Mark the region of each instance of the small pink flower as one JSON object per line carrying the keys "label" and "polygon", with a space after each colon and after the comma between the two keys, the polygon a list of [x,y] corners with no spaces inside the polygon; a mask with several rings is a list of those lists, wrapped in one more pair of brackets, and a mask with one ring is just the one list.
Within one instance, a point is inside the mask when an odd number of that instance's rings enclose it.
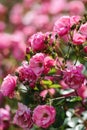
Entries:
{"label": "small pink flower", "polygon": [[31,111],[28,107],[27,109],[27,106],[23,105],[22,103],[18,103],[18,110],[17,110],[13,120],[13,123],[17,125],[25,130],[30,130],[28,129],[32,128],[33,124],[32,118]]}
{"label": "small pink flower", "polygon": [[43,73],[44,69],[44,61],[45,55],[42,53],[37,53],[36,55],[32,56],[31,60],[30,58],[30,62],[29,66],[37,76],[37,77],[41,75]]}
{"label": "small pink flower", "polygon": [[86,41],[86,37],[83,35],[77,32],[75,32],[73,36],[73,44],[77,45],[81,45],[82,44]]}
{"label": "small pink flower", "polygon": [[66,88],[67,87],[74,89],[77,89],[82,86],[83,82],[84,84],[85,77],[82,73],[83,67],[81,66],[73,66],[69,68],[67,68],[64,72],[63,80]]}
{"label": "small pink flower", "polygon": [[39,32],[31,36],[31,38],[29,39],[31,46],[32,50],[35,51],[40,51],[44,49],[45,45],[44,40],[45,42],[45,37],[43,33],[41,32]]}
{"label": "small pink flower", "polygon": [[4,80],[1,85],[1,91],[4,96],[13,97],[15,88],[16,86],[17,77],[15,76],[11,76],[10,74],[4,78]]}
{"label": "small pink flower", "polygon": [[64,16],[62,17],[55,22],[54,29],[53,28],[54,32],[56,32],[60,35],[58,36],[62,36],[68,33],[70,29],[70,17],[68,16]]}
{"label": "small pink flower", "polygon": [[10,109],[7,105],[6,108],[0,108],[0,130],[8,130],[9,126],[10,118]]}
{"label": "small pink flower", "polygon": [[36,125],[43,128],[47,128],[52,124],[55,122],[56,111],[54,107],[52,106],[44,105],[40,105],[36,107],[33,112],[33,120]]}
{"label": "small pink flower", "polygon": [[80,27],[79,31],[81,34],[86,36],[87,39],[87,23],[84,24],[83,23]]}

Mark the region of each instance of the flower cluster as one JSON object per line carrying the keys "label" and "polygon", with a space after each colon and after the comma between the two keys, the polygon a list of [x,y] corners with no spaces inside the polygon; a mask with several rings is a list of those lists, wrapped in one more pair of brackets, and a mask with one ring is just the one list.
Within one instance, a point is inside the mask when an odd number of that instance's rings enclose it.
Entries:
{"label": "flower cluster", "polygon": [[[12,114],[12,123],[10,120],[10,111],[4,108],[0,108],[1,116],[0,122],[0,126],[1,130],[8,129],[10,124],[14,127],[20,127],[25,130],[29,130],[34,128],[39,129],[46,129],[50,130],[50,128],[63,130],[67,129],[68,130],[68,126],[76,130],[79,124],[82,129],[87,130],[87,117],[83,114],[87,112],[87,69],[86,71],[87,65],[87,21],[86,23],[87,16],[82,17],[77,15],[78,16],[63,16],[59,18],[55,23],[52,31],[43,33],[44,32],[38,32],[27,38],[27,46],[26,51],[25,58],[21,65],[15,69],[15,74],[8,74],[4,79],[0,87],[0,98],[3,102],[1,102],[0,107],[3,103],[4,97],[8,104],[12,101],[17,103],[11,112]],[[13,19],[11,14],[10,20],[14,24],[20,24],[20,21],[23,9],[20,5],[16,5],[13,9],[13,14],[16,14]],[[22,40],[18,37],[12,36],[12,42],[18,44],[17,40],[20,41]],[[74,121],[75,119],[77,122],[72,125],[72,123],[67,123],[70,122],[75,115]],[[74,9],[74,3],[70,2],[71,8],[72,13]],[[76,13],[84,10],[84,7],[82,5],[82,10],[77,9]],[[15,13],[15,8],[18,9],[18,14]],[[20,17],[16,16],[19,14],[21,14]],[[16,56],[20,55],[20,51]],[[16,17],[17,21],[13,20]],[[8,126],[6,125],[4,121],[8,124]],[[13,53],[16,54],[14,49]],[[26,3],[29,1],[23,1]],[[53,12],[58,11],[57,9]],[[16,107],[18,103],[18,108]],[[80,120],[79,123],[77,120]],[[80,4],[82,4],[79,0]],[[20,7],[20,11],[18,8]]]}

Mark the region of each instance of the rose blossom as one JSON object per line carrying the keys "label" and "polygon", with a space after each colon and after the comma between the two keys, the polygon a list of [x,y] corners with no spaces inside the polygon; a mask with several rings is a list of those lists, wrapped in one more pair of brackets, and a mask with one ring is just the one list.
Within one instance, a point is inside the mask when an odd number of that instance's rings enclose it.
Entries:
{"label": "rose blossom", "polygon": [[[37,77],[33,71],[29,66],[27,63],[26,66],[24,62],[23,65],[23,66],[18,67],[16,71],[18,74],[19,80],[23,82],[28,82],[30,87],[33,87],[35,86],[34,85],[37,79]],[[33,85],[33,86],[32,86],[32,85]]]}
{"label": "rose blossom", "polygon": [[42,53],[37,53],[36,55],[32,56],[32,58],[30,60],[29,66],[37,76],[40,76],[44,70],[44,61],[45,55]]}
{"label": "rose blossom", "polygon": [[16,85],[17,77],[15,76],[11,76],[10,74],[8,75],[4,78],[4,80],[1,85],[1,91],[4,96],[13,97],[14,92]]}
{"label": "rose blossom", "polygon": [[70,24],[71,28],[74,24],[78,24],[80,19],[81,19],[81,17],[77,15],[78,16],[71,16],[70,19]]}
{"label": "rose blossom", "polygon": [[9,126],[10,116],[10,110],[9,106],[6,106],[6,108],[0,108],[0,130],[8,130]]}
{"label": "rose blossom", "polygon": [[48,73],[51,67],[54,66],[54,61],[51,57],[47,56],[44,58],[44,65],[45,69],[44,67],[44,73]]}
{"label": "rose blossom", "polygon": [[55,122],[55,118],[56,114],[55,108],[53,106],[43,105],[39,105],[34,109],[33,114],[33,120],[36,125],[43,128],[47,128],[52,124]]}
{"label": "rose blossom", "polygon": [[71,15],[80,15],[84,14],[85,10],[85,7],[82,1],[77,0],[73,0],[67,3],[67,10],[69,11]]}
{"label": "rose blossom", "polygon": [[31,46],[32,50],[35,51],[40,51],[44,49],[45,45],[44,40],[45,42],[45,37],[43,33],[41,32],[39,32],[31,36],[31,38],[29,39]]}
{"label": "rose blossom", "polygon": [[73,39],[73,44],[77,45],[81,45],[82,44],[86,41],[86,37],[83,35],[77,32],[74,32]]}
{"label": "rose blossom", "polygon": [[70,17],[68,16],[64,16],[62,17],[55,22],[54,29],[53,28],[54,32],[56,32],[60,35],[58,36],[62,36],[68,33],[70,29]]}
{"label": "rose blossom", "polygon": [[76,89],[82,86],[83,82],[84,84],[85,77],[82,73],[83,68],[80,64],[79,66],[73,66],[69,68],[67,68],[64,72],[63,81],[64,81],[67,86],[68,84],[68,88]]}
{"label": "rose blossom", "polygon": [[13,123],[17,125],[25,130],[30,130],[31,127],[32,129],[33,123],[31,115],[31,111],[28,107],[27,109],[27,106],[23,105],[22,103],[18,103],[18,110],[17,110],[13,120]]}
{"label": "rose blossom", "polygon": [[83,23],[80,27],[79,31],[81,34],[86,36],[87,39],[87,23],[84,24]]}

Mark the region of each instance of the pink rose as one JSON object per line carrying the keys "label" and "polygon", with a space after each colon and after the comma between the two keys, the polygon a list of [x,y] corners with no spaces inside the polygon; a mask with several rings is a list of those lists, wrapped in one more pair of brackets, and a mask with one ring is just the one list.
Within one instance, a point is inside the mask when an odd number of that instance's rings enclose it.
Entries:
{"label": "pink rose", "polygon": [[54,32],[56,32],[60,35],[58,36],[62,36],[68,33],[70,29],[70,17],[68,16],[64,16],[62,17],[55,22],[54,29],[53,28]]}
{"label": "pink rose", "polygon": [[79,31],[81,34],[86,36],[87,39],[87,23],[84,24],[83,23],[80,27]]}
{"label": "pink rose", "polygon": [[9,16],[10,20],[11,23],[16,25],[21,24],[22,20],[23,11],[23,7],[22,4],[15,4],[12,8],[12,10],[10,12],[10,18]]}
{"label": "pink rose", "polygon": [[44,68],[45,66],[44,71],[45,74],[48,73],[51,67],[54,66],[54,61],[51,57],[47,56],[44,58]]}
{"label": "pink rose", "polygon": [[82,1],[74,0],[69,2],[68,1],[67,8],[68,12],[69,11],[71,15],[80,15],[84,14],[85,10],[85,7]]}
{"label": "pink rose", "polygon": [[17,110],[13,120],[13,123],[17,125],[25,130],[30,130],[28,129],[32,128],[33,124],[32,118],[31,111],[28,107],[27,109],[27,106],[23,105],[22,103],[18,103],[18,110]]}
{"label": "pink rose", "polygon": [[85,76],[82,74],[83,66],[79,65],[81,66],[73,66],[69,68],[68,68],[64,71],[63,82],[65,88],[69,88],[68,87],[73,89],[77,89],[82,86],[83,82],[84,84]]}
{"label": "pink rose", "polygon": [[74,32],[73,39],[73,44],[77,45],[81,45],[82,44],[86,41],[86,37],[83,35],[77,32]]}
{"label": "pink rose", "polygon": [[[53,15],[57,14],[65,10],[66,2],[66,0],[50,0],[52,1],[48,3],[50,3],[49,8],[49,12]],[[55,7],[55,8],[54,9],[54,7]]]}
{"label": "pink rose", "polygon": [[24,59],[26,47],[25,42],[24,34],[22,32],[18,31],[14,33],[11,38],[12,50],[13,55],[17,60],[21,60]]}
{"label": "pink rose", "polygon": [[6,106],[6,108],[0,108],[0,130],[8,130],[9,126],[10,118],[10,110],[9,106]]}
{"label": "pink rose", "polygon": [[[18,67],[19,68],[15,71],[19,74],[18,75],[19,80],[23,82],[23,83],[28,82],[30,87],[33,87],[34,87],[35,83],[37,79],[37,77],[33,71],[29,66],[30,65],[25,65]],[[32,86],[32,85],[33,85],[33,86]]]}
{"label": "pink rose", "polygon": [[78,24],[80,19],[81,19],[81,17],[77,15],[78,16],[71,16],[70,19],[70,24],[71,28],[74,24]]}
{"label": "pink rose", "polygon": [[32,56],[32,58],[30,60],[29,66],[37,76],[39,76],[43,73],[44,69],[44,61],[45,55],[42,53],[37,53],[36,55]]}
{"label": "pink rose", "polygon": [[54,107],[52,106],[44,105],[40,105],[36,107],[33,112],[33,117],[32,117],[35,124],[40,127],[44,128],[48,128],[49,126],[55,122],[56,111]]}
{"label": "pink rose", "polygon": [[1,85],[1,91],[4,96],[13,97],[15,88],[16,86],[17,77],[15,76],[11,76],[10,74],[8,75],[4,78],[4,80]]}
{"label": "pink rose", "polygon": [[29,39],[31,46],[32,50],[35,51],[39,51],[43,50],[45,46],[45,42],[43,41],[45,41],[45,37],[43,33],[41,32],[39,32],[31,36],[31,38]]}

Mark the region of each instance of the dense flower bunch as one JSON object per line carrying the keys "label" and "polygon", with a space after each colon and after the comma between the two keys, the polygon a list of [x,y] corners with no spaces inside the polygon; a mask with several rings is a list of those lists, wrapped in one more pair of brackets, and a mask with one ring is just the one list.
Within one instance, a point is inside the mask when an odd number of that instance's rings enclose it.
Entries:
{"label": "dense flower bunch", "polygon": [[[14,0],[16,1],[10,0],[0,0],[0,82],[2,81],[3,77],[4,77],[9,73],[13,73],[15,69],[20,63],[24,58],[26,45],[26,42],[25,42],[28,36],[30,36],[38,31],[46,32],[47,31],[52,31],[53,25],[56,20],[61,16],[65,14],[72,15],[78,15],[82,16],[85,12],[87,0]],[[33,48],[33,43],[32,42],[32,46]],[[36,48],[36,47],[34,48],[35,50]]]}
{"label": "dense flower bunch", "polygon": [[[85,14],[84,17],[76,16],[63,16],[58,19],[55,23],[52,32],[48,32],[44,33],[42,32],[38,32],[27,38],[27,44],[25,60],[22,63],[15,71],[15,75],[8,74],[4,79],[1,85],[0,90],[0,95],[1,101],[4,97],[9,104],[12,100],[16,102],[16,109],[11,110],[12,118],[12,123],[10,120],[10,110],[5,109],[1,108],[1,115],[5,117],[0,119],[0,126],[1,130],[8,130],[9,124],[17,127],[20,127],[25,130],[41,129],[45,129],[64,130],[86,130],[87,128],[87,69],[86,71],[87,65],[87,23],[86,21],[87,17]],[[6,120],[6,128],[4,128],[4,120]],[[6,116],[3,112],[6,111]],[[18,103],[18,109],[17,107]]]}

